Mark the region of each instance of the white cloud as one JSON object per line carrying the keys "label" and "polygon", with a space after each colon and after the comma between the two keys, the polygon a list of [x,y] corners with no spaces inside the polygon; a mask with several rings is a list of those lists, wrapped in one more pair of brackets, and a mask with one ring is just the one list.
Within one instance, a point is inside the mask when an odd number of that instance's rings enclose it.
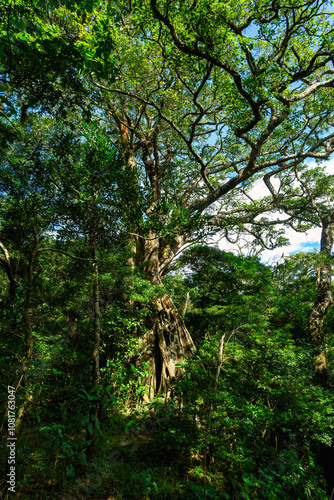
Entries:
{"label": "white cloud", "polygon": [[300,252],[310,252],[315,249],[319,249],[319,245],[321,234],[321,229],[319,228],[310,229],[305,233],[299,233],[295,231],[291,228],[285,228],[285,236],[289,239],[290,243],[289,245],[272,250],[266,250],[262,252],[261,257],[262,262],[268,262],[273,261],[282,256],[282,254],[287,255]]}
{"label": "white cloud", "polygon": [[[289,245],[272,250],[264,250],[261,254],[261,261],[270,263],[281,257],[283,255],[281,254],[288,255],[299,252],[310,252],[320,247],[321,229],[319,228],[314,228],[309,230],[305,233],[299,233],[290,228],[285,228],[285,235],[290,241]],[[255,199],[259,199],[270,194],[262,179],[256,182],[249,194]],[[240,248],[243,244],[235,245],[231,244],[224,239],[219,241],[219,248],[227,251],[240,252]],[[334,158],[325,162],[326,170],[329,174],[334,174]],[[279,183],[278,179],[272,179],[272,183],[276,189],[279,187]],[[244,246],[251,241],[251,237],[244,237]],[[316,162],[310,162],[310,166],[314,166]]]}

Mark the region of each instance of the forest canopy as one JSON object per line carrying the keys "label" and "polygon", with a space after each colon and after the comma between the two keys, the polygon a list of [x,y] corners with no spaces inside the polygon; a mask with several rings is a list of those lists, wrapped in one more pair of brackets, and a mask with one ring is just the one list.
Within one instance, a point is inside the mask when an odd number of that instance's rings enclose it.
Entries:
{"label": "forest canopy", "polygon": [[[2,495],[21,498],[73,498],[83,498],[85,485],[90,498],[326,499],[332,495],[334,484],[330,473],[333,462],[333,324],[331,272],[334,231],[333,178],[327,167],[334,149],[333,109],[334,41],[332,2],[308,0],[301,4],[292,0],[221,1],[128,0],[102,2],[95,0],[5,0],[0,7],[0,345],[2,421],[1,434]],[[315,226],[321,230],[318,252],[286,256],[270,266],[260,261],[261,251],[286,245],[285,228],[292,228],[301,235]],[[239,254],[220,250],[215,241],[240,242]],[[254,198],[254,184],[263,186],[266,195]],[[16,439],[12,458],[6,445],[9,436]],[[244,236],[250,242],[247,249],[240,246]]]}

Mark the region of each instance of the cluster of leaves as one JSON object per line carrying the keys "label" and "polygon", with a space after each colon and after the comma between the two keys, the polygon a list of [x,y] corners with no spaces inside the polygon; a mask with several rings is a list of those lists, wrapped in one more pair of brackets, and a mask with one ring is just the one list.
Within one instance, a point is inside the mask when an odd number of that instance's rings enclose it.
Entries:
{"label": "cluster of leaves", "polygon": [[[177,386],[183,401],[183,412],[197,422],[197,451],[202,483],[202,495],[205,496],[205,482],[215,486],[216,492],[212,498],[327,498],[323,486],[322,471],[319,467],[320,449],[331,445],[334,427],[333,400],[331,391],[324,389],[315,379],[312,358],[313,347],[309,338],[307,323],[313,301],[310,290],[315,290],[316,277],[314,271],[316,255],[298,255],[286,260],[273,269],[260,264],[257,259],[239,257],[208,246],[198,246],[185,252],[179,260],[178,266],[184,266],[187,288],[180,287],[180,274],[171,279],[168,286],[177,294],[188,288],[191,297],[186,319],[193,336],[197,341],[198,353],[187,364],[186,374]],[[330,317],[327,322],[328,350],[332,349]]]}
{"label": "cluster of leaves", "polygon": [[[21,465],[16,480],[24,498],[46,497],[49,488],[53,499],[75,489],[72,480],[93,471],[100,477],[89,491],[92,497],[145,498],[264,498],[325,498],[325,485],[320,467],[322,447],[331,445],[333,434],[333,395],[314,378],[308,320],[316,290],[315,268],[320,258],[296,256],[271,270],[254,258],[243,258],[208,247],[195,247],[178,261],[185,275],[166,278],[166,285],[183,311],[197,347],[197,354],[187,362],[185,375],[177,382],[172,402],[153,401],[151,418],[138,404],[150,366],[132,364],[141,337],[150,321],[150,306],[159,291],[140,276],[146,263],[137,272],[124,264],[133,257],[127,248],[128,235],[144,239],[151,231],[159,242],[158,253],[172,255],[180,245],[206,227],[229,227],[238,235],[250,221],[258,225],[256,237],[282,244],[284,240],[265,219],[254,221],[255,216],[278,205],[284,192],[286,213],[301,220],[304,230],[331,216],[332,179],[318,169],[282,174],[290,164],[291,170],[308,157],[327,158],[331,149],[332,83],[325,80],[332,73],[333,33],[325,1],[307,1],[304,7],[260,0],[251,7],[245,2],[159,2],[160,15],[155,1],[118,2],[17,0],[0,6],[0,286],[1,378],[17,388],[20,429],[18,443]],[[280,192],[249,205],[248,189],[261,171],[279,175]],[[93,335],[101,327],[99,386],[92,388]],[[333,317],[329,313],[325,325],[329,363],[333,363]],[[97,430],[97,457],[89,471],[86,456]],[[92,264],[99,269],[99,305],[92,289]],[[7,450],[4,439],[1,445],[1,467],[6,468]],[[6,383],[0,390],[1,401],[6,401]],[[226,211],[215,206],[224,198]]]}
{"label": "cluster of leaves", "polygon": [[[90,442],[94,421],[98,432],[98,446],[94,472],[102,481],[98,489],[91,483],[91,490],[97,499],[113,490],[122,498],[214,498],[305,498],[326,499],[325,484],[320,466],[322,448],[330,446],[333,435],[333,399],[331,391],[318,384],[314,377],[311,345],[308,334],[307,321],[314,299],[308,290],[316,291],[316,255],[293,256],[272,269],[253,258],[240,257],[209,246],[196,246],[184,253],[178,262],[178,274],[166,278],[166,285],[182,310],[187,292],[189,296],[185,319],[196,343],[197,353],[187,364],[185,373],[175,388],[174,399],[180,403],[154,401],[149,415],[135,404],[144,388],[141,383],[148,367],[131,367],[130,358],[136,351],[138,339],[144,331],[148,307],[156,291],[122,264],[127,258],[119,245],[117,253],[105,255],[100,271],[100,280],[103,340],[101,351],[102,380],[99,390],[91,390],[90,365],[93,312],[91,289],[90,263],[80,262],[58,253],[42,253],[37,266],[30,314],[33,325],[34,353],[29,372],[29,386],[19,388],[17,399],[19,405],[32,395],[32,406],[26,415],[19,442],[21,459],[25,466],[25,475],[18,477],[20,487],[29,499],[31,484],[43,494],[50,488],[55,496],[66,488],[75,477],[80,491],[80,477],[89,473],[85,451]],[[16,300],[12,314],[5,306],[5,318],[1,323],[4,352],[1,368],[4,379],[17,380],[24,353],[24,317],[22,313],[28,286],[18,263]],[[330,313],[325,326],[329,338],[328,349],[332,351],[330,336],[333,320]],[[90,410],[98,402],[101,411],[96,418]],[[141,442],[137,436],[146,436]]]}

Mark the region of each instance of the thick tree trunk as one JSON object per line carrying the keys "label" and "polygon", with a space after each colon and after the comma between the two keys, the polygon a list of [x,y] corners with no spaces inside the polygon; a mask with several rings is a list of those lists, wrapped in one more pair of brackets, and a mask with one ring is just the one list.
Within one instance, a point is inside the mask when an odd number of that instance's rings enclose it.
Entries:
{"label": "thick tree trunk", "polygon": [[[152,314],[148,326],[148,330],[142,339],[141,348],[141,355],[138,356],[137,363],[147,362],[150,375],[144,378],[143,382],[147,387],[147,393],[143,400],[147,402],[151,401],[154,395],[160,392],[168,398],[170,394],[173,382],[183,373],[183,369],[176,366],[194,351],[195,347],[183,321],[172,300],[168,295],[163,293],[151,305]],[[133,225],[129,240],[132,255],[128,262],[132,267],[141,266],[145,276],[149,283],[154,286],[162,285],[161,275],[186,240],[181,236],[176,236],[168,243],[162,241],[157,230],[152,230],[141,234],[141,220],[136,220]],[[142,159],[151,189],[151,194],[149,203],[145,210],[146,216],[156,223],[156,217],[159,212],[158,206],[161,199],[161,183],[165,170],[174,154],[170,146],[165,160],[161,162],[158,153],[157,142],[158,126],[149,134],[140,134],[140,147],[142,154]],[[111,101],[107,100],[112,115],[120,131],[121,142],[124,159],[125,168],[134,175],[134,183],[139,187],[136,177],[137,168],[136,159],[139,143],[134,144],[136,126],[124,105],[120,115]],[[128,199],[128,193],[124,193],[124,203],[135,206],[134,200]]]}
{"label": "thick tree trunk", "polygon": [[[144,378],[143,382],[148,388],[144,397],[144,402],[150,402],[156,394],[160,393],[169,398],[173,384],[185,370],[177,365],[183,362],[196,349],[181,315],[168,294],[163,294],[152,303],[152,313],[146,334],[143,337],[141,344],[141,354],[137,361],[138,365],[143,362],[149,363],[147,369],[151,374]],[[140,251],[137,255],[141,262],[145,262],[145,273],[147,278],[152,285],[162,285],[160,274],[162,252],[159,246],[159,237],[152,232],[149,237],[142,241]]]}
{"label": "thick tree trunk", "polygon": [[[324,385],[328,384],[329,374],[327,360],[326,346],[323,329],[323,324],[325,316],[329,308],[334,302],[332,297],[331,288],[331,266],[326,263],[318,267],[317,272],[318,273],[317,286],[318,291],[316,300],[310,314],[309,326],[312,340],[317,344],[317,352],[315,356],[315,370]],[[333,216],[331,215],[322,218],[321,253],[328,258],[331,256],[331,251],[333,243],[334,229],[334,224],[332,220]]]}
{"label": "thick tree trunk", "polygon": [[162,393],[167,400],[170,395],[173,383],[182,375],[185,370],[177,365],[183,362],[191,353],[195,351],[195,347],[182,318],[169,295],[165,294],[156,300],[152,307],[152,327],[144,336],[142,340],[142,353],[138,361],[140,363],[145,362],[149,363],[148,370],[151,373],[142,382],[149,387],[144,397],[144,402],[151,402],[155,394]]}

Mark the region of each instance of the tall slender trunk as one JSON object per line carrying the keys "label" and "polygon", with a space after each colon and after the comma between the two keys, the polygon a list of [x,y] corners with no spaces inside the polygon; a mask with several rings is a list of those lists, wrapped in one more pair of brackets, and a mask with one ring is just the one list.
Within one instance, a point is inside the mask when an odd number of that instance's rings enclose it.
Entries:
{"label": "tall slender trunk", "polygon": [[[97,257],[97,252],[96,243],[97,237],[96,232],[98,223],[98,219],[95,215],[91,222],[91,232],[89,240],[90,240],[91,253],[93,260],[93,280],[92,287],[94,319],[93,336],[94,340],[93,344],[92,363],[92,380],[93,388],[98,388],[100,383],[100,340],[101,334],[100,315],[101,317],[100,304],[99,277],[99,265]],[[99,396],[97,390],[93,395],[94,398],[90,408],[90,421],[92,429],[92,433],[90,436],[87,430],[87,437],[91,442],[87,449],[87,458],[89,462],[92,462],[95,453],[96,431],[99,406]],[[93,194],[95,203],[97,203],[98,196],[98,192],[95,190]]]}
{"label": "tall slender trunk", "polygon": [[[32,291],[34,279],[34,264],[39,251],[39,244],[42,238],[38,239],[36,231],[34,228],[34,246],[32,251],[30,257],[27,269],[27,290],[23,314],[25,343],[26,354],[23,362],[21,371],[23,376],[21,385],[24,386],[29,387],[28,373],[33,353],[33,340],[32,335],[31,312]],[[30,407],[33,401],[32,395],[28,395],[22,404],[19,409],[16,420],[15,427],[16,433],[19,431],[24,415]]]}
{"label": "tall slender trunk", "polygon": [[325,259],[325,263],[319,266],[317,270],[318,279],[317,280],[317,297],[310,314],[309,326],[312,340],[317,344],[317,352],[315,356],[315,370],[324,385],[328,383],[329,375],[327,361],[326,344],[323,329],[323,324],[325,316],[329,308],[334,303],[331,291],[331,267],[328,261],[331,255],[331,250],[333,245],[334,231],[334,213],[322,218],[321,252]]}
{"label": "tall slender trunk", "polygon": [[[94,312],[94,338],[93,361],[93,387],[98,387],[100,380],[100,362],[99,357],[101,328],[100,323],[100,305],[99,282],[99,271],[97,259],[92,266],[94,267],[93,274],[93,290]],[[94,251],[94,260],[96,258],[96,254]]]}
{"label": "tall slender trunk", "polygon": [[[93,292],[94,314],[94,341],[92,361],[92,375],[93,387],[95,388],[99,387],[100,381],[100,361],[99,357],[100,349],[100,337],[101,333],[100,318],[100,304],[99,281],[99,273],[98,262],[96,259],[96,250],[94,246],[93,257],[95,260],[93,264]],[[94,404],[91,405],[90,412],[90,421],[93,429],[92,434],[87,436],[91,442],[87,449],[87,458],[89,462],[92,462],[95,453],[96,431],[96,423],[98,416],[99,403],[97,391],[94,394]]]}

